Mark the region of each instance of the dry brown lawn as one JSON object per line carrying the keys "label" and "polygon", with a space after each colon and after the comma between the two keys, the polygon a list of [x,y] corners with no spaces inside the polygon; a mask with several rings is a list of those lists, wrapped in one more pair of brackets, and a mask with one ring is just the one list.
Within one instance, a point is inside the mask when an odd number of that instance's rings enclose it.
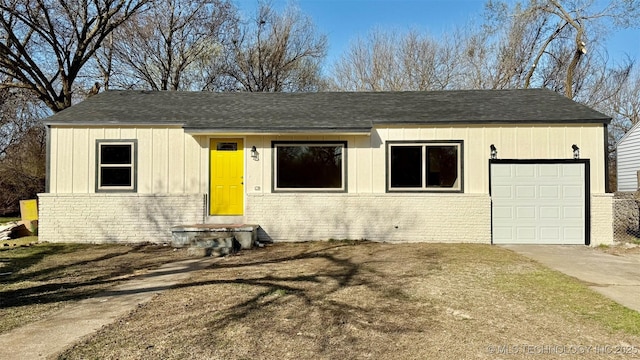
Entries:
{"label": "dry brown lawn", "polygon": [[102,245],[37,243],[37,236],[0,242],[0,334],[18,326],[41,319],[66,305],[91,296],[136,275],[142,274],[165,263],[187,258],[186,251],[175,251],[170,247],[155,245]]}
{"label": "dry brown lawn", "polygon": [[65,352],[60,359],[487,359],[541,355],[545,358],[565,357],[585,359],[622,358],[617,352],[631,352],[630,357],[640,357],[640,315],[593,292],[577,280],[547,269],[506,249],[484,245],[406,244],[337,241],[273,245],[220,259],[210,268],[197,272],[179,287],[166,291],[130,314]]}

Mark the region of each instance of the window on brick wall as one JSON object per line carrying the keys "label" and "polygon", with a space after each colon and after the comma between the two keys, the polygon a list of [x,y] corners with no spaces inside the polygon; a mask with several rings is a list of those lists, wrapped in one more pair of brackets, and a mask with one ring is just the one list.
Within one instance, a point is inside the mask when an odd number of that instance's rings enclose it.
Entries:
{"label": "window on brick wall", "polygon": [[136,192],[137,140],[97,140],[96,145],[96,191],[107,191]]}
{"label": "window on brick wall", "polygon": [[346,192],[346,161],[345,150],[347,146],[347,142],[272,142],[274,152],[273,163],[274,170],[273,191],[327,191]]}
{"label": "window on brick wall", "polygon": [[463,192],[462,168],[462,141],[447,141],[445,142],[390,142],[387,146],[387,191],[414,191]]}

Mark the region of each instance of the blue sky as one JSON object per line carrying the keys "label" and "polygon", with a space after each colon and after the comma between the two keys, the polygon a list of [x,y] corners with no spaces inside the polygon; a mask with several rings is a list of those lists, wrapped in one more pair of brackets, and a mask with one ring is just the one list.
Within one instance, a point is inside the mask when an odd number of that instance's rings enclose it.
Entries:
{"label": "blue sky", "polygon": [[[327,59],[328,66],[347,49],[350,41],[358,36],[365,37],[372,29],[392,29],[401,32],[411,29],[426,32],[436,37],[444,33],[473,21],[480,22],[484,8],[485,0],[300,0],[294,1],[303,13],[311,17],[318,30],[328,36],[329,48]],[[629,55],[640,63],[640,28],[613,32],[608,38],[606,47],[611,59],[617,61]],[[257,5],[258,0],[236,0],[235,2],[245,15],[252,14]],[[285,7],[289,0],[272,0],[272,4],[278,9]]]}

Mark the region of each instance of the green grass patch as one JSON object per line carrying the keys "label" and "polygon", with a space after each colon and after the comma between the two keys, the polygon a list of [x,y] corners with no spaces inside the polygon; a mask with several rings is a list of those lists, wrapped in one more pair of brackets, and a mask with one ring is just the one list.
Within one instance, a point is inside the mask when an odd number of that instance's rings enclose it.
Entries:
{"label": "green grass patch", "polygon": [[0,241],[0,252],[16,249],[14,248],[18,247],[24,247],[31,246],[38,243],[38,236],[27,236],[16,239],[12,239],[8,240]]}
{"label": "green grass patch", "polygon": [[287,291],[284,289],[276,289],[271,293],[277,296],[283,296],[287,295]]}
{"label": "green grass patch", "polygon": [[546,311],[550,308],[562,313],[575,316],[578,321],[592,321],[612,331],[622,331],[628,334],[640,335],[640,313],[629,309],[588,288],[583,282],[558,272],[544,268],[533,272],[503,274],[496,277],[496,285],[502,290],[515,296],[520,300],[533,307],[544,305],[539,311]]}
{"label": "green grass patch", "polygon": [[0,217],[0,224],[4,224],[10,222],[19,221],[22,219],[19,217]]}

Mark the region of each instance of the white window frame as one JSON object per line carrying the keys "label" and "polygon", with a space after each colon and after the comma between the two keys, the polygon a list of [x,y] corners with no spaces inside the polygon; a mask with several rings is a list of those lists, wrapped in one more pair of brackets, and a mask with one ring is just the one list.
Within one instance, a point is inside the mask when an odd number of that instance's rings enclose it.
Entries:
{"label": "white window frame", "polygon": [[[463,140],[447,140],[445,141],[391,141],[387,142],[387,154],[386,169],[387,191],[390,192],[450,192],[460,193],[464,192],[464,183],[463,174],[464,170],[463,161]],[[421,176],[422,185],[419,187],[392,187],[391,178],[392,160],[391,151],[392,147],[403,147],[401,146],[422,147],[422,160],[423,167]],[[457,177],[453,187],[449,187],[427,186],[427,172],[425,159],[427,155],[427,148],[432,147],[444,147],[451,146],[457,147]]]}
{"label": "white window frame", "polygon": [[[347,192],[347,141],[272,141],[272,172],[272,191],[275,192]],[[315,146],[313,145],[322,147],[333,146],[339,146],[342,148],[341,159],[341,188],[292,188],[278,187],[278,181],[277,177],[278,171],[278,163],[277,165],[278,151],[278,147],[305,146]]]}
{"label": "white window frame", "polygon": [[[96,192],[137,192],[137,140],[113,140],[101,139],[96,141],[96,185],[95,183]],[[131,145],[131,164],[102,164],[102,146],[106,145]],[[102,174],[101,169],[110,167],[131,167],[131,185],[127,186],[102,186]]]}

